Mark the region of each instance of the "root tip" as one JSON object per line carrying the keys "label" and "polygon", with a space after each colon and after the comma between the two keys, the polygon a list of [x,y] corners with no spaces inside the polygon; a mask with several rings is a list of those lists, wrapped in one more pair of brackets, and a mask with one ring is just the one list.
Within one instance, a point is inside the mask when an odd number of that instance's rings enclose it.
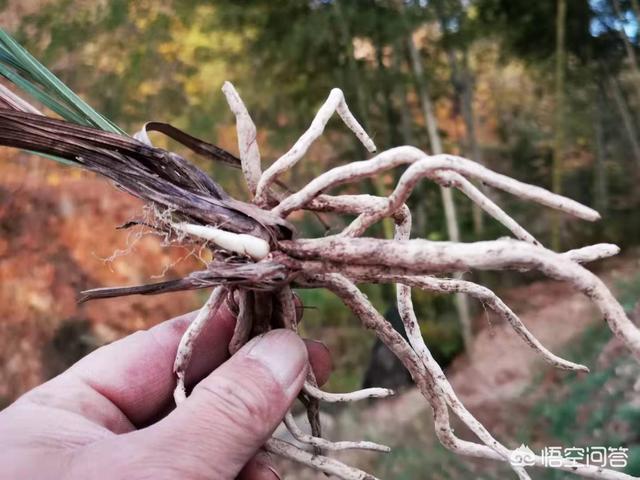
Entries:
{"label": "root tip", "polygon": [[177,407],[179,405],[186,400],[186,395],[185,391],[181,388],[180,387],[176,387],[174,391],[174,400]]}

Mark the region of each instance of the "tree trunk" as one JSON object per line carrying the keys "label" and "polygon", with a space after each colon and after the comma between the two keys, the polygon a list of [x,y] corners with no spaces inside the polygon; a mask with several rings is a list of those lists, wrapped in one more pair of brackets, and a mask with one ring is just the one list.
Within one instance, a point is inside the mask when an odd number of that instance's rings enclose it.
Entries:
{"label": "tree trunk", "polygon": [[631,6],[637,21],[639,25],[640,23],[640,5],[638,1],[639,0],[631,0]]}
{"label": "tree trunk", "polygon": [[608,80],[608,84],[612,94],[614,102],[623,123],[623,126],[633,153],[634,159],[640,169],[640,143],[637,136],[635,126],[633,122],[632,116],[625,98],[621,89],[617,81],[614,77],[610,76]]}
{"label": "tree trunk", "polygon": [[399,99],[400,103],[401,127],[401,135],[403,143],[409,145],[415,145],[416,143],[413,131],[413,122],[410,108],[407,97],[407,91],[405,83],[405,77],[403,69],[405,55],[402,42],[399,41],[394,44],[393,61],[393,68],[396,74],[397,80],[395,83],[395,89],[394,96]]}
{"label": "tree trunk", "polygon": [[596,107],[593,112],[595,151],[594,186],[594,190],[595,208],[604,216],[608,208],[608,185],[606,165],[606,157],[603,116],[606,111],[606,106],[601,86],[599,86],[596,92]]}
{"label": "tree trunk", "polygon": [[[428,90],[420,57],[410,32],[408,32],[407,44],[410,56],[418,93],[426,123],[432,154],[443,154],[443,149],[441,139],[438,131],[437,122]],[[455,206],[451,189],[440,187],[444,209],[448,236],[451,241],[460,242],[460,237]],[[466,296],[456,293],[455,302],[462,329],[463,338],[467,352],[472,353],[472,339],[471,318]]]}
{"label": "tree trunk", "polygon": [[[460,103],[460,108],[465,126],[466,136],[466,155],[478,163],[483,164],[482,154],[477,140],[475,122],[473,108],[473,82],[468,65],[468,56],[466,51],[463,55],[463,63],[460,67],[456,53],[453,49],[449,48],[447,52],[451,70],[451,81]],[[475,202],[472,206],[473,225],[475,237],[481,237],[484,231],[484,221],[482,209]],[[444,19],[441,19],[441,24],[444,32],[445,24]]]}
{"label": "tree trunk", "polygon": [[393,94],[393,89],[388,70],[384,63],[384,44],[380,35],[376,35],[375,44],[378,83],[379,90],[383,97],[383,102],[387,126],[386,131],[388,132],[387,139],[387,144],[384,149],[399,146],[401,142],[397,115],[394,107],[392,98]]}
{"label": "tree trunk", "polygon": [[[396,74],[394,97],[399,99],[399,107],[401,118],[401,128],[400,130],[402,141],[405,145],[417,145],[413,129],[413,120],[410,106],[408,101],[404,67],[406,66],[406,49],[402,41],[398,41],[394,43],[393,62],[393,68]],[[420,237],[425,237],[428,233],[428,206],[426,202],[420,200],[426,197],[427,186],[424,182],[416,186],[413,196],[419,200],[415,205],[415,214],[412,229]]]}
{"label": "tree trunk", "polygon": [[[467,149],[471,159],[481,164],[484,164],[483,154],[478,141],[473,103],[474,91],[474,84],[468,64],[468,55],[466,51],[463,54],[463,65],[461,77],[463,81],[462,110],[465,125],[467,140]],[[473,213],[474,229],[476,236],[481,238],[484,232],[484,217],[482,209],[474,203]]]}
{"label": "tree trunk", "polygon": [[[619,35],[622,40],[625,47],[627,58],[633,74],[634,81],[633,83],[635,87],[637,96],[636,100],[640,102],[640,71],[636,54],[635,49],[630,40],[623,26],[618,31]],[[612,0],[612,4],[617,18],[624,26],[624,17],[619,0]],[[637,8],[637,1],[636,6]]]}
{"label": "tree trunk", "polygon": [[[432,154],[437,155],[444,153],[435,115],[425,79],[421,59],[411,36],[408,38],[408,46],[411,57],[414,74],[427,129],[429,140],[431,146]],[[460,237],[457,220],[455,206],[450,188],[441,188],[446,220],[447,229],[450,240],[458,242]]]}
{"label": "tree trunk", "polygon": [[[340,0],[333,1],[334,14],[340,35],[340,42],[343,50],[346,56],[346,63],[348,82],[356,101],[356,106],[354,114],[365,130],[369,132],[370,124],[367,105],[365,99],[367,95],[365,82],[361,81],[357,63],[354,55],[353,44],[348,22]],[[383,188],[375,178],[371,180],[371,184],[377,196],[383,194]],[[361,155],[365,159],[367,152],[361,142],[354,140]],[[393,238],[393,233],[389,231],[388,222],[384,222],[383,226],[386,238]]]}
{"label": "tree trunk", "polygon": [[[564,106],[565,54],[566,56],[565,45],[566,0],[557,0],[556,35],[556,61],[555,84],[555,96],[556,100],[555,113],[555,124],[554,149],[552,171],[552,191],[558,194],[562,194],[563,161],[565,136],[564,125]],[[561,215],[557,212],[552,212],[552,221],[551,244],[554,250],[559,251],[561,244]]]}
{"label": "tree trunk", "polygon": [[[447,12],[443,1],[435,1],[434,5],[441,29],[443,42],[449,63],[451,73],[450,77],[465,126],[465,155],[483,165],[482,157],[476,136],[473,108],[473,82],[469,68],[467,51],[463,51],[463,61],[461,66],[458,57],[458,53],[454,47],[449,44],[448,39],[449,34],[448,29],[449,22],[457,17]],[[477,238],[481,238],[484,230],[484,220],[483,210],[474,202],[472,208],[473,231]],[[465,7],[462,2],[456,1],[456,7],[461,12],[465,11]],[[485,190],[481,185],[481,190]]]}
{"label": "tree trunk", "polygon": [[[333,4],[336,21],[340,35],[340,42],[345,53],[346,59],[347,75],[355,96],[356,104],[355,114],[365,130],[370,127],[367,107],[365,103],[365,85],[359,81],[359,76],[358,67],[354,55],[352,39],[347,21],[340,0],[335,0]],[[365,152],[364,147],[362,151]]]}

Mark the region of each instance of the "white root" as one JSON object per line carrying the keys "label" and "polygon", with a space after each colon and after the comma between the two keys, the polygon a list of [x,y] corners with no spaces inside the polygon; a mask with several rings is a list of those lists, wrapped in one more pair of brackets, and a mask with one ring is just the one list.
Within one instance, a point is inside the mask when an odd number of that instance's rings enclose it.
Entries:
{"label": "white root", "polygon": [[[461,403],[457,398],[446,378],[437,365],[433,370],[427,369],[415,352],[407,346],[405,341],[375,309],[355,286],[339,274],[315,276],[320,279],[319,285],[326,286],[339,296],[343,301],[363,323],[366,328],[373,329],[377,334],[402,362],[411,374],[418,388],[432,406],[436,428],[436,434],[444,446],[459,454],[475,457],[503,461],[513,464],[520,452],[516,450],[509,450],[496,441]],[[635,478],[624,473],[595,466],[579,464],[565,458],[560,465],[552,467],[588,478],[611,480],[627,480]],[[483,445],[459,439],[454,434],[450,426],[445,401],[465,424],[488,445]],[[536,466],[549,468],[548,462],[540,456],[527,456],[528,465],[532,464]],[[511,465],[521,479],[530,478],[525,471],[517,465]],[[447,394],[448,389],[453,396]],[[483,430],[482,436],[477,434]]]}
{"label": "white root", "polygon": [[[348,266],[338,269],[355,282],[382,283],[391,282],[438,293],[464,293],[479,301],[511,325],[514,330],[529,346],[540,354],[545,361],[557,368],[571,370],[588,371],[587,367],[561,358],[549,351],[539,341],[526,327],[515,313],[493,292],[487,288],[469,281],[413,274],[405,270],[395,270],[387,268],[372,268],[364,266]],[[579,263],[584,263],[612,255],[618,250],[617,246],[609,244],[601,244],[565,252],[561,255]],[[298,266],[304,271],[310,273],[316,272],[321,273],[327,271],[327,264],[309,261]],[[405,224],[404,228],[411,228]]]}
{"label": "white root", "polygon": [[[421,357],[425,356],[432,357],[425,343],[416,317],[411,298],[411,286],[417,286],[425,290],[443,293],[465,293],[487,305],[495,312],[508,322],[514,330],[529,346],[540,354],[549,363],[557,368],[589,372],[588,367],[558,357],[544,347],[539,341],[526,327],[515,313],[496,295],[489,289],[471,282],[459,279],[442,279],[426,276],[409,278],[393,278],[396,285],[398,311],[403,321],[408,338],[412,347]],[[394,240],[407,241],[410,237],[412,219],[410,214],[396,221]],[[435,366],[439,369],[438,364],[434,362]],[[430,366],[425,364],[426,369]]]}
{"label": "white root", "polygon": [[304,432],[301,429],[296,423],[292,414],[289,411],[284,418],[284,423],[287,429],[295,439],[301,443],[316,447],[328,451],[357,450],[368,450],[388,453],[392,450],[387,446],[367,441],[345,441],[333,442],[319,437],[315,437]]}
{"label": "white root", "polygon": [[[516,238],[536,245],[540,244],[534,237],[496,204],[464,177],[455,172],[449,171],[437,171],[432,176],[435,181],[444,187],[455,186],[487,213],[502,224],[513,233]],[[375,209],[369,208],[357,218],[346,228],[339,235],[354,237],[362,235],[366,229],[381,219],[391,215],[405,203],[392,202],[391,198],[384,198],[378,197],[386,203],[378,202]],[[306,208],[315,203],[312,201]],[[410,192],[406,192],[408,198]]]}
{"label": "white root", "polygon": [[457,188],[489,215],[506,227],[517,239],[538,245],[539,243],[532,235],[496,204],[490,198],[463,176],[451,171],[440,171],[434,176],[434,180],[444,186],[453,186]]}
{"label": "white root", "polygon": [[[435,398],[445,399],[454,412],[491,450],[496,452],[503,461],[510,463],[510,451],[496,440],[490,434],[464,407],[457,399],[446,394],[442,387],[449,384],[441,370],[436,376],[437,369],[427,369],[420,357],[380,314],[375,310],[366,297],[354,284],[340,274],[330,274],[317,276],[322,284],[334,292],[353,312],[362,322],[365,327],[374,330],[387,346],[400,360],[407,369],[421,392],[430,403],[437,406],[436,402],[431,402]],[[456,447],[465,452],[469,449],[478,452],[473,443],[469,442],[461,444],[457,440],[452,444],[442,442],[447,449]],[[513,468],[522,480],[530,478],[522,468],[515,466]]]}
{"label": "white root", "polygon": [[[448,386],[447,402],[474,432],[496,451],[490,450],[492,458],[497,454],[497,458],[510,463],[512,453],[505,448],[495,448],[499,445],[481,425],[470,414],[458,400],[439,367],[432,357],[423,341],[414,314],[413,321],[407,317],[406,308],[401,310],[408,332],[414,332],[412,343],[431,372],[431,377],[438,380]],[[461,454],[476,456],[486,456],[487,451],[482,452],[482,446],[458,439],[454,436],[449,423],[446,408],[438,398],[433,389],[427,389],[426,395],[433,406],[438,436],[445,446]],[[491,300],[500,302],[498,306],[503,306],[513,326],[524,338],[529,340],[529,344],[541,351],[547,360],[554,364],[568,368],[585,369],[585,367],[565,361],[548,352],[526,329],[519,320],[495,295],[491,295]],[[411,226],[409,213],[399,217],[396,221],[396,241],[408,238]],[[591,259],[613,251],[613,249],[601,248],[586,252],[571,252],[567,255],[574,258],[581,257]],[[399,307],[407,298],[410,303],[410,288],[399,284]],[[453,284],[448,284],[446,288],[465,286],[473,286],[483,288],[468,282],[453,280]],[[521,466],[513,466],[520,479],[530,478]],[[345,201],[333,201],[333,209],[346,209]],[[441,279],[433,279],[427,286],[441,287]],[[580,468],[580,474],[587,474],[583,466],[579,467],[572,465],[570,471],[575,471]],[[325,200],[324,205],[318,206],[327,208],[329,203]],[[490,292],[478,290],[486,296]],[[440,385],[440,390],[444,395],[443,385]],[[409,303],[411,314],[413,309]]]}
{"label": "white root", "polygon": [[567,251],[561,254],[574,262],[582,264],[587,263],[617,255],[620,251],[620,248],[614,244],[601,243]]}
{"label": "white root", "polygon": [[221,248],[242,255],[248,256],[255,260],[260,260],[266,257],[270,251],[270,247],[268,242],[260,238],[251,235],[234,233],[211,226],[199,225],[182,222],[180,223],[172,223],[171,227],[177,231],[209,241]]}
{"label": "white root", "polygon": [[[367,194],[360,194],[356,195],[340,195],[336,196],[326,195],[319,195],[306,204],[304,208],[311,211],[340,213],[349,214],[358,214],[363,215],[371,212],[375,212],[386,208],[388,204],[388,199],[384,197],[375,196]],[[411,213],[407,206],[403,205],[401,208],[393,212],[391,216],[404,216]]]}
{"label": "white root", "polygon": [[312,397],[322,401],[330,403],[347,402],[351,402],[374,398],[385,398],[395,394],[394,390],[383,388],[370,388],[344,393],[332,393],[326,392],[314,386],[307,382],[305,382],[303,388],[303,392]]}
{"label": "white root", "polygon": [[249,114],[247,109],[235,88],[231,83],[227,81],[223,84],[222,91],[232,112],[236,118],[236,127],[237,131],[239,152],[243,174],[246,182],[251,193],[255,194],[258,183],[262,174],[259,147],[257,141],[257,131],[254,123]]}
{"label": "white root", "polygon": [[[548,362],[558,368],[587,371],[586,367],[561,358],[546,349],[502,300],[489,289],[468,281],[430,276],[439,273],[457,273],[475,269],[536,269],[553,278],[566,281],[589,297],[599,307],[612,330],[640,360],[640,333],[627,317],[622,308],[600,280],[580,265],[617,254],[619,250],[616,245],[602,244],[556,253],[541,247],[534,237],[474,185],[472,179],[512,194],[590,221],[599,219],[597,212],[572,200],[497,173],[464,158],[448,155],[428,155],[413,147],[398,147],[382,153],[371,159],[334,168],[316,178],[296,193],[285,196],[271,190],[279,175],[299,162],[322,132],[335,111],[371,152],[376,147],[348,109],[341,91],[334,88],[307,130],[288,152],[262,174],[255,127],[235,88],[226,82],[223,91],[236,118],[243,171],[256,204],[282,218],[299,209],[359,215],[341,234],[331,237],[280,242],[276,254],[299,272],[297,280],[302,286],[329,288],[348,306],[367,328],[372,329],[401,361],[432,408],[437,437],[444,446],[458,454],[507,462],[521,480],[529,479],[529,475],[517,460],[526,457],[526,466],[547,466],[543,458],[521,449],[511,450],[496,440],[462,404],[423,340],[411,298],[411,287],[442,293],[463,293],[476,298],[510,324],[519,336]],[[410,240],[411,214],[405,203],[417,183],[426,177],[444,187],[455,187],[507,228],[519,241],[504,239],[489,242],[463,243]],[[346,480],[376,480],[371,475],[319,454],[319,450],[334,451],[352,449],[389,451],[388,447],[370,442],[331,442],[319,437],[319,428],[311,435],[302,432],[289,412],[283,422],[296,440],[314,449],[310,452],[272,437],[265,445],[265,450]],[[259,260],[269,255],[270,246],[264,240],[207,226],[177,223],[172,226],[178,231],[210,241],[221,248]],[[378,313],[354,282],[396,282],[398,308],[407,332],[409,343]],[[181,340],[174,368],[179,378],[175,396],[177,404],[184,399],[184,375],[197,335],[228,293],[225,288],[218,287]],[[325,191],[341,184],[350,183],[402,165],[408,165],[393,192],[387,198],[364,195],[325,195]],[[393,394],[392,390],[377,388],[348,393],[327,393],[316,387],[310,375],[302,390],[311,401],[341,402],[384,397]],[[296,331],[295,307],[289,285],[276,292],[275,323]],[[613,480],[631,479],[628,474],[560,459],[559,469],[586,477]],[[240,294],[239,320],[230,347],[232,353],[249,338],[253,312],[248,311],[250,302]],[[360,237],[370,225],[386,217],[392,217],[396,225],[395,239],[391,241]],[[463,440],[455,436],[450,423],[449,409],[471,430],[481,443]]]}
{"label": "white root", "polygon": [[490,270],[519,269],[537,269],[549,277],[566,281],[583,293],[597,305],[611,330],[626,346],[640,360],[640,331],[628,318],[622,307],[600,279],[570,258],[543,248],[519,241],[508,239],[469,243],[439,242],[417,239],[402,241],[392,241],[369,238],[354,238],[329,237],[321,239],[280,242],[281,249],[299,258],[320,259],[324,261],[355,265],[383,265],[391,269],[398,267],[417,274],[465,271],[469,269]]}
{"label": "white root", "polygon": [[[347,265],[337,262],[313,260],[304,260],[296,263],[298,269],[312,273],[326,273],[333,272],[338,273],[343,272],[347,277],[359,281],[376,283],[376,277],[386,281],[395,281],[396,278],[404,280],[418,275],[415,270],[400,267],[357,265],[352,263]],[[559,254],[566,259],[579,264],[585,264],[615,255],[619,252],[619,246],[612,244],[602,243],[570,250]],[[403,209],[394,214],[397,215],[407,213]],[[528,267],[512,267],[527,271]],[[449,291],[442,285],[442,294]],[[505,237],[498,241],[508,241],[512,239]],[[337,238],[341,235],[336,235],[327,239]],[[424,273],[432,274],[437,272],[429,271]],[[337,199],[342,197],[330,197]],[[449,242],[437,242],[444,244]],[[311,203],[315,204],[316,200]]]}
{"label": "white root", "polygon": [[348,466],[337,460],[305,451],[287,442],[274,438],[270,438],[264,445],[265,450],[271,453],[307,466],[324,473],[328,475],[333,475],[343,480],[378,480],[376,477],[356,468]]}
{"label": "white root", "polygon": [[401,165],[411,164],[398,182],[397,192],[412,187],[411,182],[416,182],[423,171],[452,170],[466,177],[471,177],[524,199],[533,201],[589,221],[594,221],[601,218],[596,211],[573,200],[550,192],[543,188],[523,183],[501,174],[492,171],[467,159],[450,155],[436,155],[430,156],[415,147],[404,146],[394,148],[381,153],[369,160],[352,163],[332,169],[311,181],[302,189],[286,198],[272,211],[276,214],[284,217],[293,211],[301,208],[323,191],[341,184],[355,181]]}
{"label": "white root", "polygon": [[[479,300],[508,322],[519,336],[532,348],[538,352],[549,363],[557,368],[582,371],[588,371],[587,367],[561,358],[546,349],[506,304],[489,289],[471,282],[455,279],[441,279],[433,277],[397,274],[391,274],[387,268],[374,271],[352,267],[347,269],[348,276],[357,281],[402,283],[426,290],[442,293],[465,293]],[[366,195],[346,195],[335,197],[320,194],[306,207],[324,211],[337,211],[341,213],[361,213],[366,208],[368,212],[380,211],[388,206],[388,199]],[[617,246],[609,244],[602,244],[569,251],[563,254],[572,260],[583,263],[616,254],[619,250]],[[409,238],[411,227],[411,215],[406,205],[402,205],[402,209],[396,211],[396,240],[405,240]],[[316,270],[324,271],[323,265]]]}
{"label": "white root", "polygon": [[[446,404],[450,406],[476,435],[492,450],[509,462],[511,458],[504,458],[507,448],[498,443],[490,434],[462,405],[456,397],[454,392],[438,363],[434,359],[425,343],[416,317],[413,308],[411,297],[411,288],[405,285],[397,284],[397,306],[410,344],[431,378],[431,384],[423,391],[432,407],[436,426],[440,431],[437,435],[443,444],[459,452],[476,452],[476,445],[471,442],[465,442],[456,438],[450,425]],[[403,241],[410,238],[412,223],[412,217],[409,213],[395,218],[395,228],[394,239]],[[529,479],[527,472],[521,466],[511,466],[521,480]],[[454,282],[465,283],[457,278]],[[542,352],[547,351],[540,344]],[[522,324],[523,332],[528,332]],[[451,389],[448,396],[447,385]]]}
{"label": "white root", "polygon": [[319,110],[307,131],[301,136],[291,149],[272,164],[262,175],[257,186],[256,195],[256,201],[259,203],[263,202],[270,187],[280,174],[292,167],[303,157],[316,139],[320,137],[333,113],[337,112],[348,128],[352,130],[368,151],[375,152],[376,146],[350,111],[345,101],[343,93],[340,89],[334,88],[325,102]]}
{"label": "white root", "polygon": [[[535,239],[500,208],[470,182],[456,171],[443,171],[438,168],[439,162],[425,158],[412,164],[401,177],[395,189],[388,198],[389,202],[386,210],[368,216],[360,220],[365,226],[369,225],[392,212],[405,202],[419,181],[425,177],[431,178],[443,186],[456,186],[472,200],[513,232],[517,238],[535,244],[539,244]],[[539,187],[528,185],[523,189],[521,184],[512,193],[525,198],[529,195],[535,194]],[[505,182],[501,175],[496,174],[494,186],[509,191],[510,182]],[[549,206],[559,207],[558,199],[544,195],[537,198],[540,203],[548,202]],[[466,163],[484,168],[465,159],[457,159],[461,163]],[[482,178],[486,183],[490,183],[490,179]],[[468,175],[473,176],[473,172],[467,172]],[[482,176],[490,171],[481,172]],[[577,210],[568,213],[576,214]]]}
{"label": "white root", "polygon": [[181,403],[186,399],[185,378],[186,371],[192,355],[195,342],[204,327],[213,317],[223,302],[227,291],[225,287],[216,287],[203,307],[198,312],[196,317],[189,326],[183,335],[179,344],[173,369],[177,377],[177,385],[174,391],[174,400],[177,405]]}
{"label": "white root", "polygon": [[480,301],[509,323],[515,332],[523,339],[525,343],[542,356],[545,361],[556,368],[569,370],[589,372],[588,367],[564,359],[550,352],[527,328],[516,314],[493,292],[487,288],[469,281],[454,279],[444,279],[427,276],[382,275],[382,281],[397,282],[397,289],[412,287],[439,293],[464,293]]}
{"label": "white root", "polygon": [[[498,443],[484,427],[468,411],[459,400],[439,365],[434,359],[424,341],[413,307],[411,299],[411,289],[403,285],[397,285],[397,303],[400,316],[404,324],[408,339],[411,346],[418,355],[424,366],[430,373],[438,389],[448,405],[465,424],[488,446],[498,453],[504,461],[511,463],[511,452],[505,447]],[[520,478],[529,478],[523,468],[511,465]]]}

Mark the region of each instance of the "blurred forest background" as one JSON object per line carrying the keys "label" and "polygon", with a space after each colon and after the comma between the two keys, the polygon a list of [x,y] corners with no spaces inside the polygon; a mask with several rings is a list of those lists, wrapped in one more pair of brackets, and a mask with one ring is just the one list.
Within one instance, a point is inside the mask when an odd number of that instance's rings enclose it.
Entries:
{"label": "blurred forest background", "polygon": [[[598,209],[604,218],[595,225],[561,216],[494,191],[490,195],[543,243],[563,250],[601,241],[618,243],[623,249],[622,257],[595,266],[617,292],[632,316],[640,293],[639,259],[640,159],[640,2],[636,0],[310,0],[221,2],[130,0],[0,0],[0,24],[93,107],[132,134],[149,120],[165,121],[236,153],[235,123],[219,89],[225,79],[235,83],[258,127],[259,142],[265,165],[286,151],[304,131],[333,86],[343,89],[349,106],[381,150],[408,143],[430,152],[455,152],[518,179],[551,189]],[[155,237],[137,238],[114,228],[141,213],[141,204],[95,176],[11,149],[1,149],[0,174],[0,407],[61,370],[95,347],[198,306],[204,296],[193,292],[75,304],[76,293],[84,288],[145,282],[160,276],[170,278],[193,270],[202,260],[190,252],[165,246]],[[538,336],[555,350],[594,367],[589,377],[549,371],[479,306],[416,292],[416,302],[427,341],[473,411],[502,437],[529,444],[606,445],[630,447],[630,473],[640,474],[640,396],[628,397],[638,373],[583,299],[561,285],[529,274],[483,274],[481,280],[506,298]],[[366,424],[366,435],[387,444],[389,431],[397,438],[396,453],[382,459],[366,456],[356,460],[388,478],[503,478],[500,467],[454,458],[434,442],[428,413],[409,387],[402,398],[349,415],[334,412],[349,438]],[[371,356],[374,341],[330,293],[300,292],[307,306],[305,332],[330,344],[337,368],[328,389],[344,390],[360,386],[366,371],[379,370]],[[425,184],[409,201],[415,215],[413,237],[470,241],[501,237],[508,232],[482,214],[457,192],[443,196],[436,185]],[[283,180],[296,188],[330,167],[368,157],[356,138],[335,118],[304,160]],[[237,198],[248,198],[237,172],[192,158]],[[294,218],[306,236],[320,236],[345,226],[334,218]],[[357,185],[358,192],[388,193],[400,173],[394,172]],[[392,289],[367,285],[365,291],[382,312],[393,305]],[[156,145],[185,152],[162,137],[152,137]],[[391,225],[383,224],[374,234],[388,237]],[[540,478],[565,478],[551,472]]]}

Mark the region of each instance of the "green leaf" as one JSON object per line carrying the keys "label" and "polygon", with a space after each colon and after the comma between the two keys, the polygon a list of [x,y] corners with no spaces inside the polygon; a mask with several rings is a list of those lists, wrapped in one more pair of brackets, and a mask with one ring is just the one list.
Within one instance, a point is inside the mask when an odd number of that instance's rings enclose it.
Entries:
{"label": "green leaf", "polygon": [[87,125],[85,118],[61,104],[45,92],[10,69],[0,63],[0,74],[6,78],[17,87],[59,115],[66,120],[80,124]]}
{"label": "green leaf", "polygon": [[119,127],[96,111],[77,95],[0,27],[0,74],[6,78],[15,85],[55,112],[66,120],[83,125],[96,127],[108,132],[126,134]]}

